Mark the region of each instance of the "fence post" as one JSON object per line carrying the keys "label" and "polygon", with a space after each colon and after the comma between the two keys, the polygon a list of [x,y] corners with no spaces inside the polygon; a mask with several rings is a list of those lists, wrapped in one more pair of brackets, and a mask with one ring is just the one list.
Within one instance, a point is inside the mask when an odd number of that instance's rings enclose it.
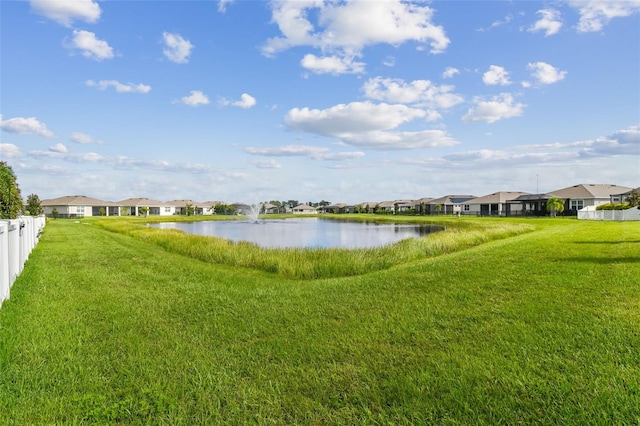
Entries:
{"label": "fence post", "polygon": [[3,301],[9,298],[9,290],[10,286],[9,277],[9,269],[8,236],[8,223],[4,221],[0,221],[0,306],[2,305]]}

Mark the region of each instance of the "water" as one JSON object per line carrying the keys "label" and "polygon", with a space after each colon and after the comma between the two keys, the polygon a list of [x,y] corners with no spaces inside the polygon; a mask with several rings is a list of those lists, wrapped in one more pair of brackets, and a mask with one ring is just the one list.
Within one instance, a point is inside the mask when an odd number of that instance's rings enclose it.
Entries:
{"label": "water", "polygon": [[294,218],[290,219],[250,221],[213,221],[160,223],[149,226],[166,229],[178,229],[184,232],[199,235],[214,236],[234,241],[248,241],[266,248],[365,248],[378,247],[395,243],[406,238],[418,238],[443,229],[443,227],[430,225],[402,224],[381,224],[340,221],[317,218]]}

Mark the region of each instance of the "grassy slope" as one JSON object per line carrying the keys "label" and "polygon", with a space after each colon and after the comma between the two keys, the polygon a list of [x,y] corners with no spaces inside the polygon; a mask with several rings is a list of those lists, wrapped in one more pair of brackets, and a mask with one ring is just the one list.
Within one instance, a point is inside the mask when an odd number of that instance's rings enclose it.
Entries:
{"label": "grassy slope", "polygon": [[22,424],[99,422],[188,424],[201,423],[410,423],[472,424],[555,423],[584,424],[636,423],[640,421],[640,224],[591,222],[561,219],[531,221],[539,230],[455,253],[414,262],[362,276],[316,280],[286,280],[261,271],[205,263],[168,252],[138,239],[70,221],[51,222],[0,312],[0,412],[7,423]]}

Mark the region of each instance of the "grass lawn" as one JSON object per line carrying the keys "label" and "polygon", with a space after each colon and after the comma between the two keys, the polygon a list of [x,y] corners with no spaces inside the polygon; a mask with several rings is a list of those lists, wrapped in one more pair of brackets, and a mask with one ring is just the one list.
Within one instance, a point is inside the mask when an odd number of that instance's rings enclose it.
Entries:
{"label": "grass lawn", "polygon": [[[59,220],[51,221],[0,311],[0,424],[418,424],[640,424],[640,224],[553,219],[462,219],[454,236],[448,236],[435,249],[424,242],[396,246],[405,256],[373,250],[349,259],[345,253],[330,254],[327,263],[347,262],[336,268],[322,267],[322,254],[297,251],[280,264],[261,251],[252,256],[259,261],[217,256],[221,250],[199,244],[200,250],[185,249],[184,236],[165,237],[124,219],[110,222]],[[365,271],[352,268],[352,263],[371,262],[370,256],[384,258]],[[229,246],[224,251],[243,251],[245,246]],[[476,228],[493,237],[479,239]],[[199,259],[197,251],[213,253]],[[292,269],[294,263],[313,266]]]}

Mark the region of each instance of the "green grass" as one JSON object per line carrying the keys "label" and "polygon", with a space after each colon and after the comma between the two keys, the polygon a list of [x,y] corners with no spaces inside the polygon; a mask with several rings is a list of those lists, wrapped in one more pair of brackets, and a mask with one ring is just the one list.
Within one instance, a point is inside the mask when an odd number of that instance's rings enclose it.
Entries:
{"label": "green grass", "polygon": [[640,412],[640,223],[593,222],[570,219],[501,220],[465,219],[460,231],[506,225],[532,227],[533,231],[459,245],[441,255],[425,255],[369,273],[311,280],[285,278],[282,273],[197,259],[150,242],[122,220],[126,234],[108,231],[100,226],[58,220],[50,223],[0,312],[0,424],[406,424],[639,424]]}

